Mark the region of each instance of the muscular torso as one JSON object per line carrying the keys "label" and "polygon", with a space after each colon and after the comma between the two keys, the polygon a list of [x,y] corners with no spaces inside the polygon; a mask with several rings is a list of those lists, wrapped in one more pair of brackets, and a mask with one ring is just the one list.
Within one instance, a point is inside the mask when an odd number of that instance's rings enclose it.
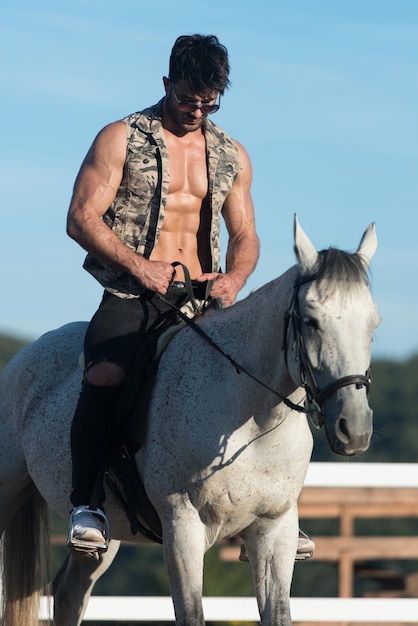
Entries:
{"label": "muscular torso", "polygon": [[[170,181],[164,221],[158,242],[149,259],[170,262],[179,261],[188,267],[192,279],[206,271],[210,271],[209,230],[210,218],[208,205],[206,201],[208,189],[208,181],[205,140],[201,130],[181,137],[175,135],[169,131],[165,130],[166,139],[170,158]],[[176,277],[177,281],[183,279],[182,272],[178,267]]]}

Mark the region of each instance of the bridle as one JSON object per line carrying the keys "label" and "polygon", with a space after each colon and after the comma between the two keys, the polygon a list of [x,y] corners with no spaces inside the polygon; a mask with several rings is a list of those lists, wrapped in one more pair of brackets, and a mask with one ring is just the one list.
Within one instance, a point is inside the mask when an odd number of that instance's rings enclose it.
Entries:
{"label": "bridle", "polygon": [[[293,343],[292,347],[296,353],[295,360],[299,362],[300,377],[307,396],[306,400],[308,411],[314,425],[319,429],[325,422],[322,404],[326,398],[339,389],[354,384],[358,390],[365,387],[368,394],[371,383],[371,372],[370,367],[364,375],[360,374],[345,376],[333,381],[322,388],[318,385],[312,365],[306,349],[306,345],[303,333],[299,293],[301,286],[317,280],[317,274],[312,274],[295,279],[293,296],[287,312],[284,333],[283,347],[287,366],[288,366],[288,333],[290,324],[293,331]],[[317,413],[317,424],[313,418],[313,413]]]}
{"label": "bridle", "polygon": [[[254,375],[236,361],[232,356],[227,353],[197,324],[174,305],[166,300],[170,307],[176,311],[177,315],[203,339],[232,364],[238,373],[243,372],[253,380],[281,399],[292,410],[309,415],[315,428],[320,428],[325,422],[322,407],[322,402],[335,391],[346,386],[355,385],[358,390],[365,386],[368,394],[371,382],[371,373],[369,368],[364,375],[351,375],[340,378],[330,383],[321,389],[317,383],[313,368],[307,352],[303,334],[300,306],[299,291],[301,286],[317,279],[317,274],[306,275],[295,279],[292,299],[286,314],[284,331],[283,346],[287,368],[289,369],[288,360],[288,331],[290,323],[293,330],[294,342],[292,346],[296,351],[296,359],[299,363],[301,381],[306,393],[305,407],[294,403]],[[181,265],[184,269],[187,292],[197,314],[201,314],[205,307],[206,303],[200,308],[195,301],[192,292],[190,276],[186,267],[180,263],[173,264],[173,266]],[[313,417],[315,412],[317,416],[317,423]],[[210,286],[207,292],[206,302],[209,295]]]}

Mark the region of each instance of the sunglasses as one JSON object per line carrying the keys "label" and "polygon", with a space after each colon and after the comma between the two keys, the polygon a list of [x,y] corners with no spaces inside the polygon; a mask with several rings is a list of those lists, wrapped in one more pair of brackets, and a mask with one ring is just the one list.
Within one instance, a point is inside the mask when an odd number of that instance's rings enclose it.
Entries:
{"label": "sunglasses", "polygon": [[[187,113],[194,112],[199,108],[203,115],[213,114],[218,111],[220,107],[220,103],[210,104],[199,104],[192,102],[181,101],[178,97],[175,91],[174,85],[171,84],[174,97],[178,105],[179,109],[183,112]],[[220,100],[220,94],[219,96],[219,102]]]}

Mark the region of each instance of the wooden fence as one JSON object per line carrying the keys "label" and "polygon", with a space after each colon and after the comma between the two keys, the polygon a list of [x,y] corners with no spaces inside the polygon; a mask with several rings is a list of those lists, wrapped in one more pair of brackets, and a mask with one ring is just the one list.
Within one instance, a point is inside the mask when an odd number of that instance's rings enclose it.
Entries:
{"label": "wooden fence", "polygon": [[[339,536],[315,536],[316,549],[314,558],[318,561],[329,561],[338,563],[339,579],[339,597],[344,598],[351,598],[353,594],[354,566],[356,562],[378,559],[418,559],[418,523],[416,536],[355,536],[354,524],[356,519],[367,518],[418,518],[418,464],[401,464],[342,462],[340,463],[311,463],[299,502],[299,516],[304,519],[339,519]],[[238,557],[238,547],[225,547],[221,552],[221,558],[235,561]]]}

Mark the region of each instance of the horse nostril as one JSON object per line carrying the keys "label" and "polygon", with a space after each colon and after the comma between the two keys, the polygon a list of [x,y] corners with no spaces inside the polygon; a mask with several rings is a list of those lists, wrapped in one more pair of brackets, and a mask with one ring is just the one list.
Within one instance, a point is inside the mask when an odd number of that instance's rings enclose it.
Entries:
{"label": "horse nostril", "polygon": [[347,420],[343,418],[342,418],[338,420],[337,429],[337,434],[342,443],[343,443],[347,444],[350,440],[350,436],[349,431],[347,425]]}

